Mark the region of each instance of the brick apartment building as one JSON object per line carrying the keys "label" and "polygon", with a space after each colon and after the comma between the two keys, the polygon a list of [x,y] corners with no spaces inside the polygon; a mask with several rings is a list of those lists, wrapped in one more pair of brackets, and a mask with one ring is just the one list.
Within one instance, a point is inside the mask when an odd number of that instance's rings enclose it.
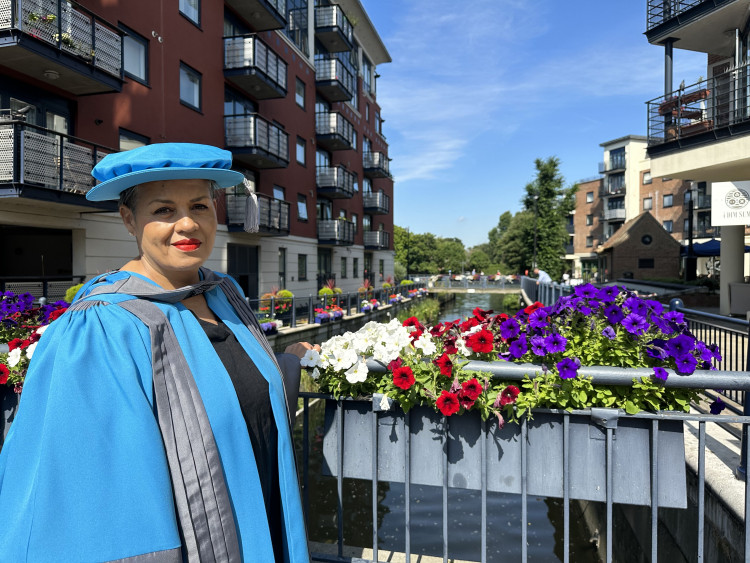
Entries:
{"label": "brick apartment building", "polygon": [[249,234],[241,230],[246,197],[242,188],[228,189],[219,199],[219,232],[208,267],[232,274],[251,298],[277,286],[301,295],[314,294],[324,280],[333,278],[344,291],[354,290],[366,276],[375,284],[393,273],[393,183],[376,90],[377,66],[392,60],[359,0],[138,0],[118,1],[0,0],[0,233],[0,278],[55,278],[92,275],[119,267],[138,252],[133,242],[126,237],[114,204],[86,202],[84,194],[93,185],[89,170],[107,153],[156,142],[195,142],[215,145],[233,152],[234,167],[250,181],[259,199],[261,233]]}

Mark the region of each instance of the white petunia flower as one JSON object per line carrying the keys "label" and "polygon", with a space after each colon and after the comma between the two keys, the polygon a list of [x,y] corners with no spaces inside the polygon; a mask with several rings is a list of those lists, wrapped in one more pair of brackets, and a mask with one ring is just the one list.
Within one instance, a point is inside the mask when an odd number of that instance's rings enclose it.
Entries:
{"label": "white petunia flower", "polygon": [[433,355],[437,350],[436,346],[432,340],[431,335],[425,332],[414,344],[415,349],[420,349],[424,355],[429,356]]}
{"label": "white petunia flower", "polygon": [[300,365],[304,367],[315,367],[319,366],[320,362],[320,354],[317,350],[313,349],[308,349],[303,356],[300,361]]}
{"label": "white petunia flower", "polygon": [[466,346],[464,338],[458,338],[455,343],[457,350],[459,355],[466,357],[470,356],[471,352]]}
{"label": "white petunia flower", "polygon": [[320,372],[318,368],[316,367],[312,370],[311,377],[314,379],[318,379],[319,375],[320,377]]}
{"label": "white petunia flower", "polygon": [[35,332],[40,335],[47,329],[49,325],[46,325],[39,327]]}
{"label": "white petunia flower", "polygon": [[16,348],[9,352],[7,358],[7,363],[9,367],[15,367],[20,360],[22,351],[20,348]]}
{"label": "white petunia flower", "polygon": [[357,363],[345,372],[347,381],[352,384],[357,383],[361,383],[365,381],[367,377],[369,370],[367,367],[366,362],[360,359]]}

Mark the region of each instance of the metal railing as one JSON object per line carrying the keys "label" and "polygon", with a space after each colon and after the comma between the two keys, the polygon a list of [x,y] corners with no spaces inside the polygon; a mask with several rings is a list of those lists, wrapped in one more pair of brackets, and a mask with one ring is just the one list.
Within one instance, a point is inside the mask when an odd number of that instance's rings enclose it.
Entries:
{"label": "metal railing", "polygon": [[342,35],[346,37],[350,45],[353,43],[353,26],[341,8],[336,5],[315,7],[315,25],[316,29],[334,27],[338,28]]}
{"label": "metal railing", "polygon": [[599,173],[606,173],[611,172],[615,170],[621,170],[626,168],[626,159],[625,155],[620,157],[610,158],[610,160],[606,162],[600,162],[598,167]]}
{"label": "metal railing", "polygon": [[225,140],[227,147],[233,148],[254,147],[262,150],[278,159],[288,163],[288,134],[279,127],[256,114],[239,114],[224,116],[225,134]]}
{"label": "metal railing", "polygon": [[363,192],[363,207],[371,212],[380,213],[388,213],[390,210],[390,199],[388,195],[381,191],[376,192]]}
{"label": "metal railing", "polygon": [[647,102],[648,120],[648,141],[650,145],[664,143],[738,124],[750,120],[750,90],[748,86],[748,70],[750,63],[746,63],[736,68]]}
{"label": "metal railing", "polygon": [[16,294],[29,293],[37,300],[43,298],[50,302],[62,300],[70,287],[84,282],[85,276],[81,275],[73,275],[71,276],[5,276],[0,279],[0,293],[7,291],[11,291]]}
{"label": "metal railing", "polygon": [[373,152],[365,152],[363,155],[363,165],[364,169],[375,169],[383,172],[384,174],[389,175],[389,159],[385,153],[375,151]]}
{"label": "metal railing", "polygon": [[[721,227],[713,227],[709,225],[700,225],[693,229],[693,238],[720,238],[721,234]],[[689,235],[688,234],[690,229],[684,229],[685,236]]]}
{"label": "metal railing", "polygon": [[420,275],[419,279],[426,278],[430,279],[430,287],[450,289],[517,289],[521,286],[519,279],[513,276],[479,275],[473,276],[470,274],[466,275],[436,275],[432,276],[426,275]]}
{"label": "metal railing", "polygon": [[290,203],[262,194],[256,194],[258,199],[259,225],[261,229],[265,229],[271,232],[288,233],[290,229],[289,221],[290,217]]}
{"label": "metal railing", "polygon": [[333,56],[321,57],[315,59],[316,81],[336,81],[340,83],[343,89],[349,94],[350,100],[355,91],[355,83],[354,76],[350,70],[345,66],[341,60]]}
{"label": "metal railing", "polygon": [[83,59],[90,65],[117,77],[122,77],[122,32],[89,10],[75,2],[60,0],[0,0],[0,29],[15,29],[54,46],[59,50]]}
{"label": "metal railing", "polygon": [[[565,563],[576,560],[571,537],[581,527],[587,528],[583,547],[610,563],[618,549],[636,533],[645,561],[674,560],[662,555],[665,541],[694,545],[696,551],[684,555],[702,562],[713,538],[707,531],[716,521],[707,508],[740,514],[736,526],[742,536],[732,545],[739,558],[750,552],[750,520],[741,518],[750,511],[750,495],[743,481],[724,482],[725,469],[739,461],[739,452],[731,451],[718,469],[713,451],[720,422],[748,427],[750,416],[664,412],[627,415],[616,409],[562,410],[534,409],[532,421],[526,417],[499,430],[495,422],[434,415],[435,425],[427,426],[423,415],[383,409],[380,396],[356,409],[345,409],[347,401],[310,393],[301,393],[302,407],[297,426],[304,510],[309,523],[314,515],[313,542],[319,532],[336,545],[336,554],[313,553],[313,561],[365,561],[345,555],[345,525],[363,527],[371,539],[371,561],[378,561],[386,533],[381,528],[384,513],[391,513],[387,492],[398,482],[404,500],[398,500],[401,521],[390,523],[403,531],[387,548],[392,552],[403,549],[405,560],[411,562],[413,529],[430,525],[430,554],[449,560],[457,557],[451,542],[473,537],[473,561],[528,561],[534,524],[529,508],[538,497],[560,498],[555,502],[556,532],[550,550]],[[644,495],[641,509],[629,512],[639,518],[627,531],[614,523],[629,507],[615,497],[623,479],[618,442],[629,425],[638,426],[642,439],[639,456],[625,463],[629,475],[637,464],[639,489]],[[576,425],[584,430],[586,443],[599,453],[586,469],[586,482],[595,487],[602,501],[589,506],[599,519],[577,521],[572,510],[575,499],[591,499],[580,495],[573,468],[583,452],[574,432]],[[687,388],[750,389],[750,373],[698,372],[688,378],[670,377],[664,385]],[[511,537],[516,543],[491,541],[498,532],[487,500],[500,489],[520,508],[520,519],[503,515],[502,525],[516,526]],[[449,535],[449,494],[456,488],[465,497],[472,488],[478,503],[459,535]],[[464,367],[504,381],[516,381],[539,370],[539,366],[473,361]],[[650,370],[597,367],[580,369],[597,384],[631,386],[635,377],[652,375]],[[665,497],[677,491],[683,504],[670,509],[690,535],[670,539],[671,530],[663,509]],[[437,486],[427,487],[429,510],[416,510],[411,492],[424,485],[426,472]],[[531,438],[532,432],[555,423],[555,434],[546,451],[537,451],[539,438]],[[310,496],[322,488],[335,502],[313,503]],[[513,487],[497,489],[499,464],[503,467],[501,479],[511,479]],[[547,494],[538,494],[535,487],[554,481]],[[384,365],[367,362],[371,372],[385,371]],[[427,433],[435,448],[426,445],[419,433]],[[316,409],[325,406],[325,422]],[[713,493],[718,482],[727,489]],[[473,463],[463,462],[470,455]]]}
{"label": "metal railing", "polygon": [[319,243],[324,244],[331,244],[352,245],[354,240],[355,224],[351,221],[339,219],[329,219],[325,220],[318,220],[317,225],[317,230]]}
{"label": "metal railing", "polygon": [[373,231],[366,231],[363,233],[364,237],[364,244],[365,248],[382,249],[388,249],[390,246],[390,233],[380,230],[375,230]]}
{"label": "metal railing", "polygon": [[316,131],[316,135],[336,135],[342,138],[349,146],[354,147],[354,125],[346,119],[341,113],[332,111],[333,112],[318,112],[315,117]]}
{"label": "metal railing", "polygon": [[316,166],[316,186],[319,188],[335,189],[342,197],[349,198],[353,197],[354,193],[354,183],[355,175],[342,165],[337,166]]}
{"label": "metal railing", "polygon": [[602,215],[603,220],[607,221],[616,220],[624,220],[626,217],[626,210],[623,208],[614,208],[612,209],[607,209],[603,210]]}
{"label": "metal railing", "polygon": [[248,35],[224,37],[224,69],[253,68],[261,72],[285,92],[287,88],[287,64],[265,43],[254,34],[246,34]]}
{"label": "metal railing", "polygon": [[626,185],[624,181],[617,183],[602,183],[602,186],[600,187],[599,194],[601,197],[605,197],[613,195],[620,195],[626,193]]}
{"label": "metal railing", "polygon": [[95,181],[91,174],[93,167],[106,155],[118,151],[71,136],[16,120],[3,120],[0,114],[0,183],[7,183],[37,185],[51,189],[79,194],[84,194],[94,186]]}
{"label": "metal railing", "polygon": [[[693,197],[693,210],[710,209],[711,207],[711,195],[701,194]],[[683,204],[684,209],[689,209],[691,199],[688,197],[686,197]]]}
{"label": "metal railing", "polygon": [[677,16],[691,8],[705,1],[703,0],[648,0],[647,9],[647,31]]}

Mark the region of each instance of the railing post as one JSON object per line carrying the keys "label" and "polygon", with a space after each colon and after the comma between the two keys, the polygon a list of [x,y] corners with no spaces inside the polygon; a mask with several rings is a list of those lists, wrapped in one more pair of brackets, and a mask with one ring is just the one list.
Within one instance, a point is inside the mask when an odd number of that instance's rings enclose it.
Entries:
{"label": "railing post", "polygon": [[291,320],[290,324],[291,328],[295,328],[296,326],[296,300],[297,298],[293,296],[292,299],[291,304],[292,308],[291,315]]}
{"label": "railing post", "polygon": [[[741,455],[740,465],[736,468],[735,475],[737,479],[746,480],[747,466],[747,445],[748,435],[747,424],[742,424]],[[747,391],[744,391],[743,408],[743,416],[750,416],[750,402]],[[750,349],[748,349],[746,357],[746,371],[750,371]],[[750,326],[748,329],[748,342],[750,342]]]}
{"label": "railing post", "polygon": [[680,308],[684,307],[683,301],[677,298],[674,298],[670,300],[669,307],[669,311],[673,312]]}
{"label": "railing post", "polygon": [[308,316],[309,316],[308,320],[309,324],[313,324],[314,322],[314,312],[313,295],[309,295],[308,312]]}

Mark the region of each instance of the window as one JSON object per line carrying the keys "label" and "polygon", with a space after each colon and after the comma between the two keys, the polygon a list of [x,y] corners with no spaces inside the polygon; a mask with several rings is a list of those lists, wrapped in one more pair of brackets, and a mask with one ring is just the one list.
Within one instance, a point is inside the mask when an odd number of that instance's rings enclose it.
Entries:
{"label": "window", "polygon": [[298,193],[297,211],[298,209],[298,220],[304,222],[308,221],[308,214],[306,196]]}
{"label": "window", "polygon": [[354,257],[353,260],[352,267],[353,265],[353,276],[354,278],[358,278],[359,274],[358,273],[358,258]]}
{"label": "window", "polygon": [[279,248],[278,256],[279,272],[279,288],[283,290],[286,286],[286,248]]}
{"label": "window", "polygon": [[345,219],[346,219],[346,211],[345,209],[341,209],[339,212],[339,217]]}
{"label": "window", "polygon": [[347,278],[347,258],[345,257],[341,257],[341,278],[343,279]]}
{"label": "window", "polygon": [[351,217],[351,221],[353,224],[353,230],[355,234],[357,233],[358,229],[358,214],[352,212]]}
{"label": "window", "polygon": [[363,215],[363,231],[367,232],[371,230],[372,219],[370,215]]}
{"label": "window", "polygon": [[643,173],[643,185],[647,185],[652,183],[652,177],[650,171],[647,171]]}
{"label": "window", "polygon": [[123,26],[119,26],[127,34],[123,38],[122,44],[123,56],[123,71],[125,75],[142,83],[148,84],[148,71],[147,67],[148,53],[148,42],[146,38]]}
{"label": "window", "polygon": [[68,134],[68,121],[67,117],[50,111],[45,112],[46,123],[46,127],[58,133],[64,134]]}
{"label": "window", "polygon": [[295,100],[298,106],[304,109],[305,107],[305,84],[297,77],[296,81]]}
{"label": "window", "polygon": [[298,163],[304,166],[306,163],[305,157],[306,147],[306,142],[302,137],[297,137],[296,150],[296,159]]}
{"label": "window", "polygon": [[665,194],[663,197],[663,207],[665,208],[672,207],[673,203],[673,195],[671,194]]}
{"label": "window", "polygon": [[586,215],[586,226],[590,226],[593,225],[593,214],[590,214]]}
{"label": "window", "polygon": [[307,280],[307,255],[299,254],[298,257],[298,281],[303,281]]}
{"label": "window", "polygon": [[683,224],[683,231],[684,233],[688,233],[690,229],[689,228],[689,219],[685,218]]}
{"label": "window", "polygon": [[119,129],[119,147],[120,151],[124,151],[147,145],[151,141],[146,137],[123,129]]}
{"label": "window", "polygon": [[594,193],[593,191],[591,192],[587,192],[586,195],[586,203],[592,203],[594,198]]}
{"label": "window", "polygon": [[651,197],[648,197],[643,199],[643,209],[646,210],[651,210],[653,207],[653,201]]}
{"label": "window", "polygon": [[353,150],[357,151],[358,145],[357,135],[357,131],[353,129],[352,134],[352,144]]}
{"label": "window", "polygon": [[593,247],[593,236],[587,236],[586,239],[586,247]]}
{"label": "window", "polygon": [[200,111],[201,109],[201,74],[183,63],[180,63],[180,101],[187,106]]}
{"label": "window", "polygon": [[200,25],[200,0],[179,0],[179,10],[181,14],[197,25]]}
{"label": "window", "polygon": [[639,258],[638,263],[638,268],[641,269],[653,269],[654,267],[654,259],[652,258]]}
{"label": "window", "polygon": [[384,275],[384,259],[380,259],[379,262],[379,272],[381,280],[383,279]]}
{"label": "window", "polygon": [[364,193],[371,193],[372,191],[372,184],[370,179],[368,178],[363,178],[362,184],[363,192]]}
{"label": "window", "polygon": [[353,179],[353,190],[356,194],[359,190],[359,188],[358,177],[355,175]]}
{"label": "window", "polygon": [[667,220],[663,222],[663,226],[665,230],[669,233],[673,233],[673,221],[671,220]]}
{"label": "window", "polygon": [[369,124],[370,115],[370,111],[369,104],[366,104],[365,113],[365,119]]}
{"label": "window", "polygon": [[280,200],[283,201],[285,200],[284,192],[284,188],[278,186],[274,186],[273,189],[273,195],[274,199]]}
{"label": "window", "polygon": [[371,62],[367,58],[363,56],[363,65],[362,69],[363,85],[363,89],[368,93],[372,91],[372,72],[373,66]]}

